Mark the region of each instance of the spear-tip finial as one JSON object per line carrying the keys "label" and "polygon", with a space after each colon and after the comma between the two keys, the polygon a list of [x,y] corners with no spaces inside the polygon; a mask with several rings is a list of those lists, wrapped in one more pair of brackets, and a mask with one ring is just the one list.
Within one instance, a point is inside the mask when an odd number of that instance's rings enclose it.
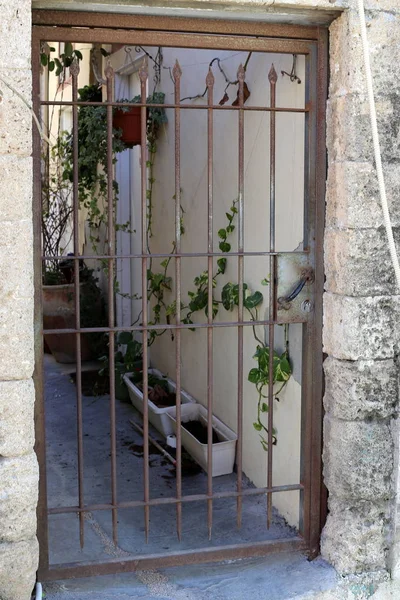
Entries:
{"label": "spear-tip finial", "polygon": [[173,77],[175,81],[180,79],[181,75],[182,75],[182,71],[178,61],[177,59],[173,68]]}
{"label": "spear-tip finial", "polygon": [[276,83],[278,78],[277,73],[275,69],[273,62],[268,75],[268,78],[271,84],[275,84]]}
{"label": "spear-tip finial", "polygon": [[142,83],[146,82],[148,78],[148,70],[146,62],[145,63],[145,59],[139,69],[139,78]]}
{"label": "spear-tip finial", "polygon": [[70,72],[73,77],[78,76],[78,75],[80,71],[79,61],[76,59],[74,59],[70,66]]}
{"label": "spear-tip finial", "polygon": [[238,81],[242,82],[245,80],[245,76],[246,72],[242,63],[239,66],[237,73],[237,77]]}
{"label": "spear-tip finial", "polygon": [[208,88],[212,88],[214,85],[215,79],[211,68],[210,66],[206,77],[206,84]]}

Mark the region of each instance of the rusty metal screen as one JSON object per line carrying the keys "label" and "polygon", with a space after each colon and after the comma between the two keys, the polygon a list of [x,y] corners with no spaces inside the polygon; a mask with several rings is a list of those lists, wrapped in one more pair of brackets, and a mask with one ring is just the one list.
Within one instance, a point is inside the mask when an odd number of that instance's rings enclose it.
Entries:
{"label": "rusty metal screen", "polygon": [[[69,259],[73,264],[75,326],[42,330],[42,269],[47,260],[65,261],[65,256],[48,256],[43,250],[41,224],[42,141],[36,128],[34,136],[36,247],[36,447],[40,465],[40,502],[39,506],[40,578],[53,579],[119,572],[147,568],[257,556],[294,548],[316,556],[323,512],[321,475],[322,365],[321,326],[323,277],[322,246],[325,170],[324,130],[327,69],[326,30],[316,28],[212,21],[35,11],[33,21],[34,110],[40,121],[43,109],[58,105],[69,106],[72,113],[72,182],[73,252]],[[269,104],[246,105],[246,72],[242,64],[237,72],[237,101],[234,106],[216,102],[212,69],[200,85],[206,88],[203,105],[181,102],[183,74],[178,61],[172,66],[173,97],[161,105],[147,103],[148,67],[139,68],[141,129],[141,222],[141,252],[116,253],[115,205],[113,201],[113,111],[130,105],[115,100],[114,70],[108,66],[104,78],[107,137],[107,205],[109,229],[106,253],[80,253],[78,149],[78,112],[81,106],[98,106],[99,102],[84,102],[78,98],[79,67],[74,62],[70,68],[72,95],[71,101],[42,100],[40,93],[40,46],[43,41],[75,42],[229,50],[305,56],[305,104],[301,109],[277,104],[278,74],[273,66],[265,75],[269,91]],[[148,398],[149,386],[147,367],[143,369],[143,480],[142,499],[120,499],[118,492],[118,455],[115,380],[116,337],[124,330],[142,338],[143,366],[148,364],[148,336],[151,331],[170,330],[174,335],[176,399],[182,395],[182,332],[192,328],[206,331],[207,480],[203,493],[184,493],[182,467],[182,404],[176,401],[176,482],[169,496],[155,497],[151,490]],[[246,511],[245,498],[258,497],[265,505],[265,529],[270,528],[275,494],[291,491],[299,492],[299,528],[294,535],[270,539],[194,547],[147,553],[144,549],[152,535],[151,510],[174,506],[176,539],[183,542],[183,506],[191,506],[193,512],[200,503],[206,506],[205,521],[197,523],[212,540],[215,504],[234,499],[236,506],[236,525],[239,530]],[[54,507],[46,476],[46,420],[43,367],[43,335],[75,335],[76,381],[77,499],[68,505]],[[237,118],[237,250],[229,252],[235,261],[238,291],[237,320],[215,320],[213,314],[213,269],[223,254],[215,251],[214,211],[215,115],[228,112]],[[300,483],[276,485],[273,478],[274,436],[274,351],[277,324],[302,323],[302,342]],[[108,335],[110,388],[108,415],[110,466],[108,502],[87,502],[85,496],[85,436],[82,383],[82,335],[99,333]],[[147,217],[146,115],[150,107],[170,110],[169,126],[174,138],[174,251],[150,253],[146,243]],[[304,119],[304,244],[300,250],[283,252],[276,246],[276,206],[280,201],[276,189],[276,158],[280,140],[277,131],[277,117],[297,113]],[[246,375],[243,352],[245,330],[256,326],[264,327],[269,346],[268,381],[266,396],[267,433],[265,458],[266,486],[243,486],[243,421],[248,408],[242,387]],[[53,564],[49,556],[49,517],[76,514],[80,549],[85,547],[88,514],[109,512],[112,544],[119,544],[119,512],[128,509],[142,512],[141,538],[136,541],[143,551],[131,556],[127,552],[105,560],[85,555],[72,563],[63,561]],[[214,336],[225,326],[236,330],[235,364],[229,365],[237,383],[235,488],[220,490],[213,480],[214,349]],[[193,110],[204,111],[207,131],[206,165],[207,193],[206,246],[202,252],[182,251],[181,144],[182,115]],[[258,251],[246,251],[244,236],[246,208],[245,162],[245,117],[251,113],[263,113],[269,122],[269,188],[263,190],[263,201],[269,205],[268,246]],[[80,264],[87,260],[102,261],[107,280],[107,326],[82,327],[80,319]],[[170,260],[174,266],[176,315],[172,322],[151,324],[147,291],[149,260]],[[116,322],[115,287],[118,260],[141,262],[141,320],[131,326],[121,325]],[[182,294],[182,260],[202,258],[206,264],[206,321],[187,323],[181,314]],[[264,318],[247,319],[245,311],[245,260],[254,257],[265,257],[269,279],[268,311]],[[289,269],[293,277],[289,280],[281,275]]]}

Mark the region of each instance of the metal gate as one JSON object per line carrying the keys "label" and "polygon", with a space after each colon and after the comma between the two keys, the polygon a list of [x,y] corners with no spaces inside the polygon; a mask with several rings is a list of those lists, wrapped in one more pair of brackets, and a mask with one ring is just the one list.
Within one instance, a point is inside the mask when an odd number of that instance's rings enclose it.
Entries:
{"label": "metal gate", "polygon": [[[44,580],[131,571],[137,569],[249,557],[290,549],[304,550],[312,557],[318,553],[319,537],[324,510],[321,474],[322,384],[322,342],[323,240],[325,165],[325,104],[327,92],[327,31],[322,28],[211,20],[41,11],[33,11],[34,111],[40,120],[43,106],[66,105],[72,108],[73,172],[72,182],[74,251],[72,256],[75,291],[75,327],[42,331],[42,265],[51,258],[43,253],[41,225],[41,138],[37,127],[34,132],[34,183],[36,292],[36,449],[40,466],[40,499],[38,512],[40,552],[39,577]],[[129,326],[117,327],[115,317],[115,274],[116,270],[115,225],[109,228],[108,253],[79,255],[78,148],[78,111],[81,106],[99,104],[78,100],[78,69],[71,65],[72,102],[42,101],[40,95],[40,50],[42,41],[77,42],[241,51],[300,55],[305,57],[306,88],[304,109],[276,105],[277,74],[273,66],[267,75],[270,94],[270,105],[250,106],[245,105],[246,72],[241,65],[237,74],[238,98],[234,106],[214,103],[214,79],[210,70],[206,82],[206,103],[194,107],[207,113],[207,248],[202,252],[181,252],[181,116],[194,106],[181,103],[181,72],[178,62],[173,68],[174,101],[166,104],[150,106],[172,110],[175,145],[174,169],[175,237],[173,253],[149,253],[146,243],[147,187],[146,160],[141,161],[141,252],[124,254],[123,259],[141,261],[142,309],[141,322]],[[143,341],[143,364],[148,365],[148,336],[150,331],[172,330],[175,340],[175,363],[176,399],[181,397],[181,337],[183,331],[192,328],[207,330],[207,489],[202,493],[185,495],[182,490],[182,419],[180,402],[176,402],[176,490],[170,497],[152,497],[149,475],[149,446],[148,381],[147,368],[143,371],[143,500],[119,500],[117,492],[117,463],[115,373],[116,336],[122,331],[139,332]],[[244,499],[254,495],[264,498],[266,511],[265,528],[270,527],[273,494],[296,489],[300,495],[299,533],[292,537],[156,553],[63,564],[49,564],[48,515],[73,513],[78,515],[81,547],[85,541],[85,513],[108,510],[111,515],[114,544],[118,539],[118,515],[120,510],[134,508],[143,510],[144,543],[151,537],[150,517],[153,507],[176,506],[176,536],[182,538],[182,508],[185,503],[206,503],[207,523],[199,523],[212,537],[213,503],[229,498],[236,498],[237,528],[241,526]],[[76,347],[78,499],[74,505],[53,507],[46,484],[46,430],[43,376],[43,334],[61,335],[74,334]],[[237,259],[237,320],[216,321],[213,317],[213,264],[224,255],[215,251],[213,225],[214,202],[213,189],[214,116],[221,111],[233,111],[237,116],[238,147],[237,216],[237,251],[229,253]],[[110,502],[86,504],[85,500],[84,449],[82,403],[82,334],[97,332],[107,334],[109,341],[110,402],[109,407],[110,444]],[[273,485],[274,433],[274,340],[277,324],[301,323],[303,328],[301,393],[301,469],[299,484]],[[232,368],[237,384],[237,402],[236,490],[215,492],[212,474],[213,380],[213,337],[220,326],[237,330],[236,364]],[[275,208],[280,199],[276,197],[276,149],[280,142],[276,134],[276,116],[291,113],[304,114],[304,245],[299,251],[283,252],[276,249]],[[243,395],[243,382],[246,377],[243,364],[244,329],[256,326],[265,326],[269,349],[265,412],[267,416],[266,459],[267,486],[243,487],[243,418],[247,407]],[[185,322],[178,307],[173,323],[150,324],[147,290],[149,259],[173,260],[176,283],[175,306],[181,307],[182,259],[201,256],[207,261],[206,298],[206,322]],[[245,115],[261,111],[268,116],[270,185],[263,195],[270,211],[268,247],[256,252],[247,252],[244,243],[244,217],[246,209],[246,191],[244,183]],[[91,258],[107,262],[108,294],[108,326],[85,328],[80,324],[80,263]],[[264,256],[268,259],[269,293],[268,313],[265,319],[246,320],[244,263],[247,257]],[[113,96],[113,71],[109,68],[105,73],[106,85],[107,153],[108,223],[115,224],[113,196],[113,109],[122,106]],[[146,82],[150,74],[143,68],[140,73],[141,153],[146,154],[146,116],[150,105],[146,104]]]}

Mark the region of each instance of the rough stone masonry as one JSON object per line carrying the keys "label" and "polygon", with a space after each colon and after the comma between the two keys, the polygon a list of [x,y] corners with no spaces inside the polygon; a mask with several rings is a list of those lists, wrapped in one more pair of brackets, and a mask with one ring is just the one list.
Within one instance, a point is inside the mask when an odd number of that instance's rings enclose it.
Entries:
{"label": "rough stone masonry", "polygon": [[[328,164],[326,239],[326,288],[324,308],[324,333],[326,390],[325,403],[324,476],[329,492],[329,516],[322,538],[322,554],[341,574],[362,573],[367,577],[391,568],[393,577],[400,577],[400,538],[398,534],[397,502],[400,497],[397,485],[399,432],[397,427],[398,391],[399,296],[395,288],[384,232],[374,165],[357,14],[355,0],[276,0],[258,1],[222,0],[219,5],[234,4],[249,12],[255,7],[309,10],[311,22],[314,9],[345,9],[330,27],[330,83],[327,128]],[[31,117],[29,110],[3,82],[8,82],[28,99],[31,93],[31,37],[30,0],[0,0],[0,373],[0,600],[28,600],[34,584],[39,551],[35,537],[38,469],[34,451],[34,390],[32,379],[34,366],[33,279]],[[384,164],[392,215],[397,237],[400,224],[400,79],[397,74],[400,61],[400,6],[398,0],[366,0],[368,28]],[[374,586],[346,592],[346,599],[374,597],[378,600],[396,597],[395,583],[386,582],[374,595]],[[205,0],[175,0],[182,9],[206,4]],[[80,2],[49,2],[53,5],[83,6]]]}

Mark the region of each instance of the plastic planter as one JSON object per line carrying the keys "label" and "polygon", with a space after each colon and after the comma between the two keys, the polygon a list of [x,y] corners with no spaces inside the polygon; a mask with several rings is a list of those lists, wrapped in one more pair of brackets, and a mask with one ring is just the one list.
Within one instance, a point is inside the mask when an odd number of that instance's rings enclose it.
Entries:
{"label": "plastic planter", "polygon": [[[159,408],[150,400],[148,400],[148,414],[149,422],[165,437],[173,433],[173,423],[168,417],[168,412],[175,412],[175,407]],[[139,412],[143,414],[143,392],[131,379],[132,373],[124,374],[124,380],[129,392],[130,399],[133,405]],[[181,393],[182,415],[186,409],[186,405],[191,405],[197,402],[195,399],[182,389]],[[170,392],[175,392],[176,388],[176,384],[170,379],[166,377]],[[162,373],[156,369],[150,368],[148,371],[149,374],[153,374],[159,377],[163,377]]]}
{"label": "plastic planter", "polygon": [[[212,477],[215,477],[232,473],[234,465],[235,459],[237,435],[216,417],[213,415],[212,420],[213,428],[217,435],[220,441],[212,445]],[[207,445],[200,442],[188,431],[184,427],[185,422],[197,420],[201,421],[203,425],[207,426],[208,412],[206,408],[199,404],[192,404],[184,408],[181,415],[182,426],[181,429],[181,438],[182,444],[185,449],[207,473],[208,472],[207,457]],[[171,422],[174,433],[176,434],[176,429],[175,408],[168,412],[167,417]]]}

